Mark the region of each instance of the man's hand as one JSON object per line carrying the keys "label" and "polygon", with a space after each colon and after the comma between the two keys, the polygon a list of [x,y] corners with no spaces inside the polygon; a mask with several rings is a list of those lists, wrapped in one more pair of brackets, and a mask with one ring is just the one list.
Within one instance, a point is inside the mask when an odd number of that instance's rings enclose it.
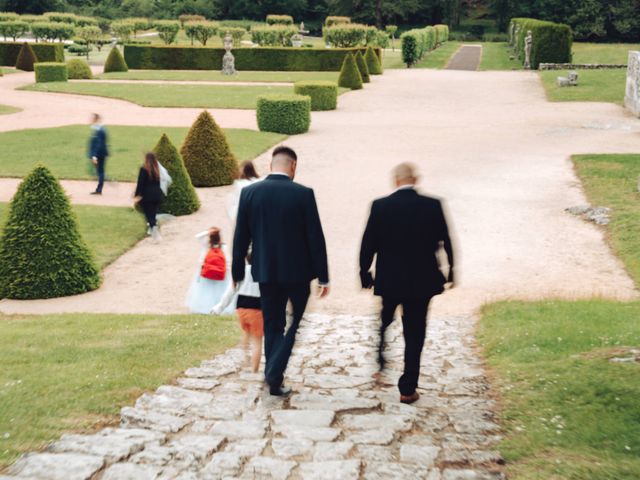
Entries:
{"label": "man's hand", "polygon": [[97,157],[93,156],[91,159],[91,160],[93,164],[93,165],[97,165],[98,164],[98,160]]}
{"label": "man's hand", "polygon": [[328,296],[330,292],[330,288],[329,285],[319,285],[318,288],[318,297],[320,298],[324,298]]}
{"label": "man's hand", "polygon": [[370,272],[368,272],[361,278],[362,288],[365,289],[372,289],[374,286],[374,281],[373,277]]}

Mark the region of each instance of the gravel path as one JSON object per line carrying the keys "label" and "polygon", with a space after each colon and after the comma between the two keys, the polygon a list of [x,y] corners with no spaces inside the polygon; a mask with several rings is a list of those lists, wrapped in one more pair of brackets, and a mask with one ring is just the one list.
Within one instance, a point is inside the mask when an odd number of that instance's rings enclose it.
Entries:
{"label": "gravel path", "polygon": [[482,55],[482,46],[478,45],[463,45],[451,59],[445,69],[451,70],[474,71],[478,70]]}

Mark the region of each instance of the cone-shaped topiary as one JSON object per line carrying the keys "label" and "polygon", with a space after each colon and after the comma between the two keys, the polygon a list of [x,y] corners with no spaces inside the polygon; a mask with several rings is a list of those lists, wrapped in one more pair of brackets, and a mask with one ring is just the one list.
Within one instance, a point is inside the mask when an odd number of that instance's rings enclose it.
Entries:
{"label": "cone-shaped topiary", "polygon": [[0,298],[25,299],[51,298],[79,294],[99,288],[101,280],[92,256],[79,232],[77,222],[65,193],[56,179],[46,167],[39,165],[22,182],[11,202],[9,216],[0,240]]}
{"label": "cone-shaped topiary", "polygon": [[339,77],[338,83],[340,87],[348,88],[354,90],[363,88],[363,81],[356,63],[356,61],[353,55],[349,53],[344,58]]}
{"label": "cone-shaped topiary", "polygon": [[363,83],[370,83],[370,78],[368,68],[363,56],[359,50],[355,56],[357,66],[362,78]]}
{"label": "cone-shaped topiary", "polygon": [[82,59],[72,59],[67,61],[67,65],[68,79],[92,79],[93,75],[91,69],[86,61]]}
{"label": "cone-shaped topiary", "polygon": [[203,111],[193,124],[186,137],[181,152],[185,165],[194,186],[199,187],[211,187],[231,184],[237,176],[238,164],[230,149],[224,133],[207,111]]}
{"label": "cone-shaped topiary", "polygon": [[380,75],[383,73],[382,66],[380,60],[371,46],[368,46],[364,58],[370,75]]}
{"label": "cone-shaped topiary", "polygon": [[200,207],[200,202],[179,152],[164,133],[154,149],[158,162],[166,168],[172,179],[172,183],[165,198],[160,207],[160,212],[171,214],[176,216],[187,215],[196,212]]}
{"label": "cone-shaped topiary", "polygon": [[34,71],[34,64],[38,62],[37,57],[32,48],[26,41],[22,46],[19,52],[18,56],[16,60],[16,68],[25,71]]}
{"label": "cone-shaped topiary", "polygon": [[115,72],[128,72],[128,67],[122,54],[117,47],[113,47],[110,52],[104,65],[104,73]]}

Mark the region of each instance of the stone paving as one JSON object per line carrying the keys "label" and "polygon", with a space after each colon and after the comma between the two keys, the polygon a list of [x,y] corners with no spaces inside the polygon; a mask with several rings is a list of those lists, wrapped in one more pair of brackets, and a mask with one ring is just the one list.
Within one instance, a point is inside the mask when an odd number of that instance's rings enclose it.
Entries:
{"label": "stone paving", "polygon": [[395,383],[402,365],[403,345],[399,320],[390,329],[386,353],[390,368],[377,383],[372,376],[376,369],[376,318],[311,314],[304,319],[286,377],[295,392],[289,399],[271,397],[264,387],[261,375],[247,372],[244,352],[236,348],[187,370],[175,385],[161,386],[156,392],[143,394],[134,405],[122,408],[120,428],[108,428],[91,435],[67,434],[40,453],[23,455],[0,479],[85,480],[148,480],[267,479],[373,479],[490,480],[502,478],[500,455],[493,448],[500,437],[485,372],[471,342],[474,321],[465,316],[431,318],[422,363],[420,400],[412,406],[401,405]]}

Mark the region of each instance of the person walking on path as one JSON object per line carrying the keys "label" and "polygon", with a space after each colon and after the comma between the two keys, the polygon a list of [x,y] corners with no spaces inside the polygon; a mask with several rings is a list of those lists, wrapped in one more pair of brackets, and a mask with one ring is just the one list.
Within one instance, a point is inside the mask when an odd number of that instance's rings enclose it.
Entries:
{"label": "person walking on path", "polygon": [[258,174],[252,161],[245,161],[240,166],[238,179],[235,180],[233,184],[234,189],[230,194],[228,198],[228,214],[232,224],[235,224],[238,210],[240,196],[243,189],[248,186],[260,180],[260,176]]}
{"label": "person walking on path", "polygon": [[109,154],[107,143],[107,135],[106,128],[102,125],[100,115],[96,113],[92,115],[92,126],[91,124],[92,133],[89,144],[89,158],[95,168],[98,179],[97,189],[91,195],[101,195],[103,189],[105,178],[105,168],[106,160]]}
{"label": "person walking on path", "polygon": [[140,206],[146,218],[150,234],[154,240],[161,240],[156,218],[159,207],[164,198],[164,194],[161,185],[161,179],[160,166],[154,153],[150,152],[146,154],[143,166],[140,168],[135,193],[134,203]]}
{"label": "person walking on path", "polygon": [[[404,162],[394,169],[396,191],[387,197],[374,201],[362,240],[360,255],[360,275],[363,289],[374,288],[374,294],[382,297],[382,305],[380,339],[378,354],[381,372],[385,366],[383,354],[385,331],[393,321],[398,306],[402,306],[403,335],[405,341],[404,372],[399,380],[400,402],[412,403],[419,399],[417,388],[420,369],[420,360],[425,338],[428,307],[433,296],[443,293],[446,282],[453,288],[454,280],[454,255],[447,224],[440,200],[418,194],[415,188],[418,179],[413,165]],[[449,266],[448,277],[446,281],[439,265],[437,254],[441,246],[445,250]],[[375,256],[376,261],[375,280],[370,270]]]}
{"label": "person walking on path", "polygon": [[[244,188],[241,194],[234,238],[232,270],[233,280],[236,284],[245,279],[245,260],[250,245],[252,245],[252,278],[260,284],[261,302],[264,319],[265,349],[265,379],[270,388],[271,395],[284,396],[292,391],[283,385],[284,375],[295,341],[296,332],[302,318],[311,292],[310,285],[315,278],[319,280],[318,295],[322,298],[329,294],[329,278],[325,240],[313,190],[294,182],[297,165],[297,154],[291,149],[282,145],[274,150],[271,165],[271,174],[261,181]],[[287,301],[292,304],[292,322],[285,334]]]}

